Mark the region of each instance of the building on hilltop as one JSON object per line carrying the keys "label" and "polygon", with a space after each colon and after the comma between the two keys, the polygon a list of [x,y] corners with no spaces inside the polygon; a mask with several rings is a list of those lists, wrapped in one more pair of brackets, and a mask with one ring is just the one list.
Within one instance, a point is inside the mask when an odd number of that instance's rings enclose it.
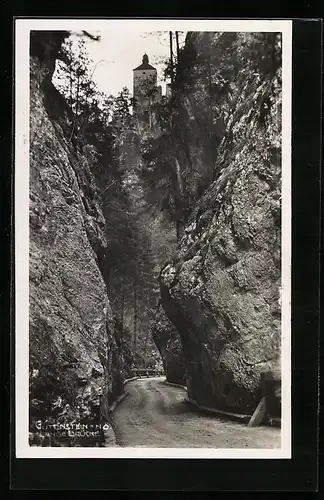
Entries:
{"label": "building on hilltop", "polygon": [[162,87],[157,85],[157,70],[153,66],[149,64],[149,59],[147,54],[144,54],[142,60],[142,64],[133,69],[133,87],[134,109],[134,114],[138,119],[139,124],[144,126],[149,126],[150,130],[153,126],[154,118],[154,112],[152,108],[153,105],[161,101],[162,97]]}

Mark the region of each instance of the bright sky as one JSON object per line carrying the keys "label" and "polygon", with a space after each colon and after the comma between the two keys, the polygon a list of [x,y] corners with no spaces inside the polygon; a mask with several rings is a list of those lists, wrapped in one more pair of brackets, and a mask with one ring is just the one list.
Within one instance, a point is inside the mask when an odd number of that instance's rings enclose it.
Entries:
{"label": "bright sky", "polygon": [[[156,67],[158,74],[158,84],[162,86],[162,92],[165,93],[165,83],[163,80],[163,74],[165,66],[163,62],[169,57],[169,32],[165,31],[145,32],[129,26],[124,27],[118,23],[114,29],[113,25],[109,31],[93,32],[93,30],[88,31],[94,35],[101,35],[101,41],[95,41],[87,40],[87,49],[96,66],[93,75],[93,79],[98,86],[99,90],[109,95],[116,95],[126,85],[132,94],[133,86],[133,69],[142,63],[142,58],[145,52],[149,57],[149,61],[152,66]],[[185,36],[185,32],[179,32],[180,47],[183,44]],[[71,39],[78,41],[77,37],[72,35]],[[174,38],[174,51],[176,50]]]}

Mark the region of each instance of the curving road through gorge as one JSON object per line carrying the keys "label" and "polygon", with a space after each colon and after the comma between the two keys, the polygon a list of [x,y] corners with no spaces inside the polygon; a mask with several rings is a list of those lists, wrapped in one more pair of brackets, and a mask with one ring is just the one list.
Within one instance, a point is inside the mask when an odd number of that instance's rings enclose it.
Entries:
{"label": "curving road through gorge", "polygon": [[280,448],[280,429],[268,427],[261,427],[249,428],[243,424],[221,419],[217,417],[199,414],[191,408],[184,400],[186,392],[183,388],[166,385],[164,377],[133,380],[127,384],[126,390],[129,394],[123,402],[118,406],[113,415],[113,424],[118,444],[124,447],[136,447],[199,448]]}

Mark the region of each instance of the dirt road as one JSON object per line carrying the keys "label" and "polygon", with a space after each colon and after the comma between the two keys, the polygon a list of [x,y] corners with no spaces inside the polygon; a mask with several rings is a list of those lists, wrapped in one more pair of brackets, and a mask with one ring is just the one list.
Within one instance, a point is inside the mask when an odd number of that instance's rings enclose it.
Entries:
{"label": "dirt road", "polygon": [[114,428],[119,445],[126,447],[148,447],[219,448],[275,448],[280,447],[280,429],[268,427],[249,428],[244,424],[222,420],[214,416],[205,416],[194,411],[184,400],[186,393],[184,389],[167,385],[162,377],[135,380],[127,384],[126,389],[129,394],[123,402],[115,410],[113,418]]}

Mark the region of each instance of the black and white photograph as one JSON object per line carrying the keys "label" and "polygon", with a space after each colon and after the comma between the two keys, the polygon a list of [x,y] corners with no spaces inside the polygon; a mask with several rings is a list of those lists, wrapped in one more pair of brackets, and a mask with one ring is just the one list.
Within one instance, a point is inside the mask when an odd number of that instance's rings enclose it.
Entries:
{"label": "black and white photograph", "polygon": [[16,319],[16,452],[18,458],[124,458],[291,458],[291,334],[290,327],[291,191],[291,21],[223,20],[20,19],[16,21],[15,71],[16,133],[15,157]]}

